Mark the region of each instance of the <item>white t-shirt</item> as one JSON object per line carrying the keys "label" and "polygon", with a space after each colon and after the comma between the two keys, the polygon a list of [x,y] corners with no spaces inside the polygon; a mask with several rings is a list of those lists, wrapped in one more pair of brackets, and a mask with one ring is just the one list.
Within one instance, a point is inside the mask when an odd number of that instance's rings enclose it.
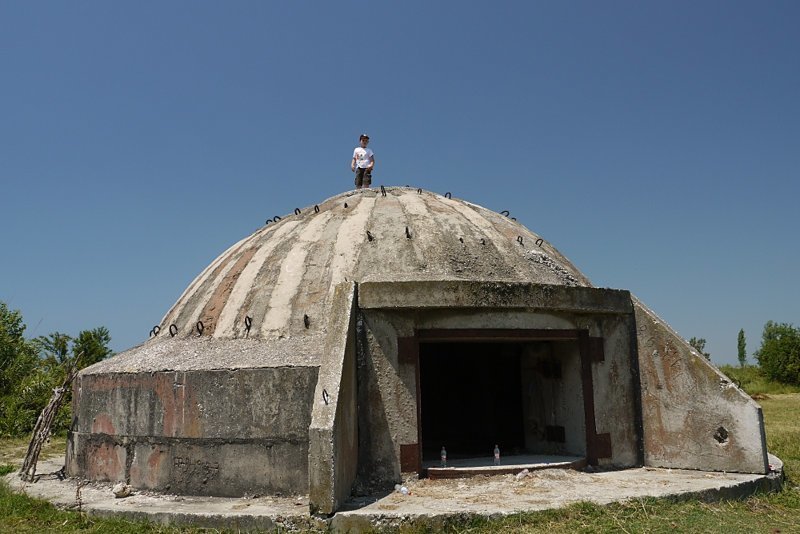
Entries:
{"label": "white t-shirt", "polygon": [[353,157],[356,159],[357,167],[362,168],[367,168],[373,160],[374,154],[372,150],[368,148],[363,148],[359,146],[354,149]]}

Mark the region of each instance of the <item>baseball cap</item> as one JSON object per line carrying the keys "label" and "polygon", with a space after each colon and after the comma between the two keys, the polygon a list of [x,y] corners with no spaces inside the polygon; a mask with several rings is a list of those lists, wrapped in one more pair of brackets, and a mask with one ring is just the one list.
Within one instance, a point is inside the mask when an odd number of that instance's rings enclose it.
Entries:
{"label": "baseball cap", "polygon": [[359,139],[369,139],[369,136],[367,134],[363,133],[361,134]]}

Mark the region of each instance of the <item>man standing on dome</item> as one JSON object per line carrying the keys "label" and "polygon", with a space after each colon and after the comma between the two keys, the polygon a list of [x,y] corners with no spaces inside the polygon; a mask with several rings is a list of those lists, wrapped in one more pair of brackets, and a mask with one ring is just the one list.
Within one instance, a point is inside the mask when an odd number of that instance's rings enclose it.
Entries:
{"label": "man standing on dome", "polygon": [[366,134],[361,134],[360,139],[360,145],[354,149],[353,157],[351,163],[351,169],[355,174],[355,183],[356,189],[369,188],[371,181],[371,175],[375,162],[374,154],[372,150],[368,148],[369,138]]}

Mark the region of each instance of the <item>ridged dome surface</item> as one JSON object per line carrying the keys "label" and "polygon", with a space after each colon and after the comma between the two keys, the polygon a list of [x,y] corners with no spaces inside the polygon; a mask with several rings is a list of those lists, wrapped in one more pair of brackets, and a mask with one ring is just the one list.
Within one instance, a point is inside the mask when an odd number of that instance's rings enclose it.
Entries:
{"label": "ridged dome surface", "polygon": [[210,264],[189,286],[161,322],[161,331],[165,332],[174,324],[179,336],[196,335],[197,322],[202,322],[203,337],[276,339],[306,334],[324,327],[329,301],[336,284],[345,281],[465,280],[486,281],[519,281],[558,285],[591,286],[590,282],[568,260],[546,241],[509,217],[468,202],[417,189],[397,187],[347,192],[273,221],[231,247]]}

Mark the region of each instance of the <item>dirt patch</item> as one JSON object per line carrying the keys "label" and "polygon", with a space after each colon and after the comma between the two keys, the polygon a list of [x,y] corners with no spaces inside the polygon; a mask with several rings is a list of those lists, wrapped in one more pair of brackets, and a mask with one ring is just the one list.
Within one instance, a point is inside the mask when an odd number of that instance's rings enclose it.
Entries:
{"label": "dirt patch", "polygon": [[[20,466],[25,456],[29,443],[29,437],[23,438],[4,438],[0,439],[0,464],[8,464]],[[50,458],[57,456],[64,457],[66,449],[66,437],[52,437],[44,446],[40,454],[40,459]]]}

